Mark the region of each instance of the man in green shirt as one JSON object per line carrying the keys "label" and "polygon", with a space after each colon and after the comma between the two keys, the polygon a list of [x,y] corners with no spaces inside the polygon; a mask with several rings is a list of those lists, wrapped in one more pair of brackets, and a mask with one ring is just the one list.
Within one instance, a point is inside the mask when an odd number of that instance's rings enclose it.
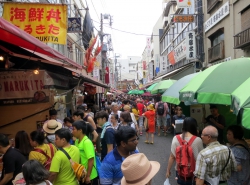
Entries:
{"label": "man in green shirt", "polygon": [[73,123],[73,133],[72,131],[73,136],[77,138],[77,139],[75,142],[75,146],[79,148],[80,152],[81,164],[86,168],[87,172],[85,183],[80,184],[82,185],[86,185],[89,184],[94,185],[98,185],[98,182],[99,180],[96,168],[95,155],[95,151],[94,146],[90,139],[86,136],[88,135],[90,131],[88,129],[87,124],[83,121],[77,121]]}
{"label": "man in green shirt", "polygon": [[[78,185],[78,182],[75,175],[70,163],[69,159],[67,157],[62,151],[58,150],[54,156],[52,160],[52,161],[50,169],[50,175],[49,180],[55,185],[67,184],[68,185]],[[65,128],[64,128],[57,130],[55,133],[55,145],[59,148],[63,148],[69,155],[73,161],[79,163],[80,161],[80,152],[78,148],[76,146],[70,145],[71,134],[69,130]]]}

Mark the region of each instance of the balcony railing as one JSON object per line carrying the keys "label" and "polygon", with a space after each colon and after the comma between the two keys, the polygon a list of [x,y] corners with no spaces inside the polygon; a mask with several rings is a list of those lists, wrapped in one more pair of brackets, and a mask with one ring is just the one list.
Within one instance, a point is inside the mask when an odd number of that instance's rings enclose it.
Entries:
{"label": "balcony railing", "polygon": [[212,9],[217,5],[217,3],[221,2],[223,0],[207,0],[207,13],[209,14]]}
{"label": "balcony railing", "polygon": [[250,46],[250,28],[247,28],[247,29],[239,33],[234,36],[234,49],[240,49],[244,48],[248,46]]}
{"label": "balcony railing", "polygon": [[224,59],[224,52],[225,54],[224,47],[224,41],[221,41],[220,43],[208,49],[208,62],[213,62],[217,60]]}

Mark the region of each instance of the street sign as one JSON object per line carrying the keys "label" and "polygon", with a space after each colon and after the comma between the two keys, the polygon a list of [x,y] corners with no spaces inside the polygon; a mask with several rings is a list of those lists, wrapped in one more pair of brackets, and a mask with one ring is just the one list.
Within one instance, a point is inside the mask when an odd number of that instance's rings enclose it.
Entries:
{"label": "street sign", "polygon": [[188,15],[183,14],[181,15],[173,15],[173,19],[175,23],[182,23],[189,22],[187,23],[194,22],[195,16],[194,15],[186,14]]}

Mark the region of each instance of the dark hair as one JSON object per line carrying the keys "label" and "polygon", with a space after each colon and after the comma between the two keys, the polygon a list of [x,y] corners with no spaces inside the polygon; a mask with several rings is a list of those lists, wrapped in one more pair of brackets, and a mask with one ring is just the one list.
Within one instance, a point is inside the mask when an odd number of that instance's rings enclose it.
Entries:
{"label": "dark hair", "polygon": [[85,121],[81,120],[74,122],[72,126],[76,128],[78,130],[82,130],[82,132],[84,135],[88,135],[92,133],[94,130],[94,129],[91,125],[86,123]]}
{"label": "dark hair", "polygon": [[83,119],[84,113],[82,111],[78,110],[74,112],[73,115],[74,116],[80,116],[81,118],[82,119]]}
{"label": "dark hair", "polygon": [[0,134],[0,146],[5,147],[7,147],[9,144],[9,140],[7,136],[3,134]]}
{"label": "dark hair", "polygon": [[182,112],[182,108],[180,106],[176,106],[175,109],[176,110],[181,110]]}
{"label": "dark hair", "polygon": [[132,106],[133,107],[136,109],[138,109],[137,106],[137,104],[135,103],[133,103]]}
{"label": "dark hair", "polygon": [[28,156],[30,152],[31,150],[32,152],[33,148],[30,143],[29,141],[29,137],[27,133],[24,131],[20,131],[16,133],[15,138],[15,148],[19,150],[24,156]]}
{"label": "dark hair", "polygon": [[124,104],[126,104],[130,103],[130,100],[126,99],[125,100],[124,99],[122,103]]}
{"label": "dark hair", "polygon": [[39,131],[34,131],[30,133],[30,137],[32,141],[36,141],[39,145],[45,144],[44,143],[45,136],[43,132]]}
{"label": "dark hair", "polygon": [[107,112],[105,111],[100,111],[98,112],[97,112],[95,117],[96,119],[101,118],[106,118],[107,121],[109,117],[109,116]]}
{"label": "dark hair", "polygon": [[131,127],[127,126],[123,126],[119,128],[115,133],[115,137],[116,145],[119,146],[121,145],[121,141],[125,142],[126,143],[127,143],[129,139],[137,135],[135,129]]}
{"label": "dark hair", "polygon": [[118,120],[119,119],[118,114],[111,114],[112,117],[113,115],[115,119]]}
{"label": "dark hair", "polygon": [[124,122],[128,123],[131,122],[132,122],[132,118],[131,117],[130,112],[125,112],[127,111],[123,112],[120,114],[120,118],[123,118]]}
{"label": "dark hair", "polygon": [[49,114],[50,116],[55,115],[57,115],[57,111],[55,109],[51,109],[50,111],[49,109]]}
{"label": "dark hair", "polygon": [[48,179],[49,175],[49,171],[47,171],[44,167],[39,161],[35,160],[29,160],[25,162],[22,167],[23,176],[26,182],[26,185],[35,184],[40,183]]}
{"label": "dark hair", "polygon": [[211,109],[217,109],[217,106],[216,105],[212,105],[211,103],[210,108]]}
{"label": "dark hair", "polygon": [[58,130],[55,132],[55,136],[56,134],[60,139],[64,139],[63,138],[68,142],[70,142],[70,141],[72,137],[72,136],[69,130],[65,128],[62,128]]}
{"label": "dark hair", "polygon": [[71,118],[67,117],[65,117],[63,121],[65,122],[63,123],[68,122],[73,123],[74,122]]}
{"label": "dark hair", "polygon": [[197,130],[197,125],[198,127],[197,123],[196,119],[195,119],[191,117],[186,117],[184,120],[183,124],[183,128],[182,129],[183,133],[182,136],[184,140],[185,138],[185,134],[186,132],[190,132],[191,134],[196,136],[198,135]]}
{"label": "dark hair", "polygon": [[233,137],[236,139],[240,139],[239,140],[243,139],[244,133],[244,131],[242,127],[238,125],[232,125],[228,127],[227,130],[227,131],[231,131],[233,133]]}

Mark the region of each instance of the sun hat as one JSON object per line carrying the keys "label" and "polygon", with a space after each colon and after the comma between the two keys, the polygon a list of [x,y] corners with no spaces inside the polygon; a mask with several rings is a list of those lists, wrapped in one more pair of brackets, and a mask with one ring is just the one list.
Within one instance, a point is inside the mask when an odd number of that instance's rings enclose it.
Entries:
{"label": "sun hat", "polygon": [[62,128],[62,124],[61,123],[56,121],[57,120],[50,120],[46,122],[45,122],[43,126],[43,130],[47,133],[50,134],[54,134],[55,132],[56,131]]}
{"label": "sun hat", "polygon": [[151,105],[147,106],[147,109],[150,110],[154,110],[154,108],[153,104],[149,104]]}
{"label": "sun hat", "polygon": [[123,175],[124,175],[121,181],[121,185],[143,185],[148,183],[155,175],[159,170],[160,168],[160,163],[156,161],[149,161],[146,156],[142,153],[137,153],[139,154],[133,154],[127,157],[123,162],[121,168]]}

